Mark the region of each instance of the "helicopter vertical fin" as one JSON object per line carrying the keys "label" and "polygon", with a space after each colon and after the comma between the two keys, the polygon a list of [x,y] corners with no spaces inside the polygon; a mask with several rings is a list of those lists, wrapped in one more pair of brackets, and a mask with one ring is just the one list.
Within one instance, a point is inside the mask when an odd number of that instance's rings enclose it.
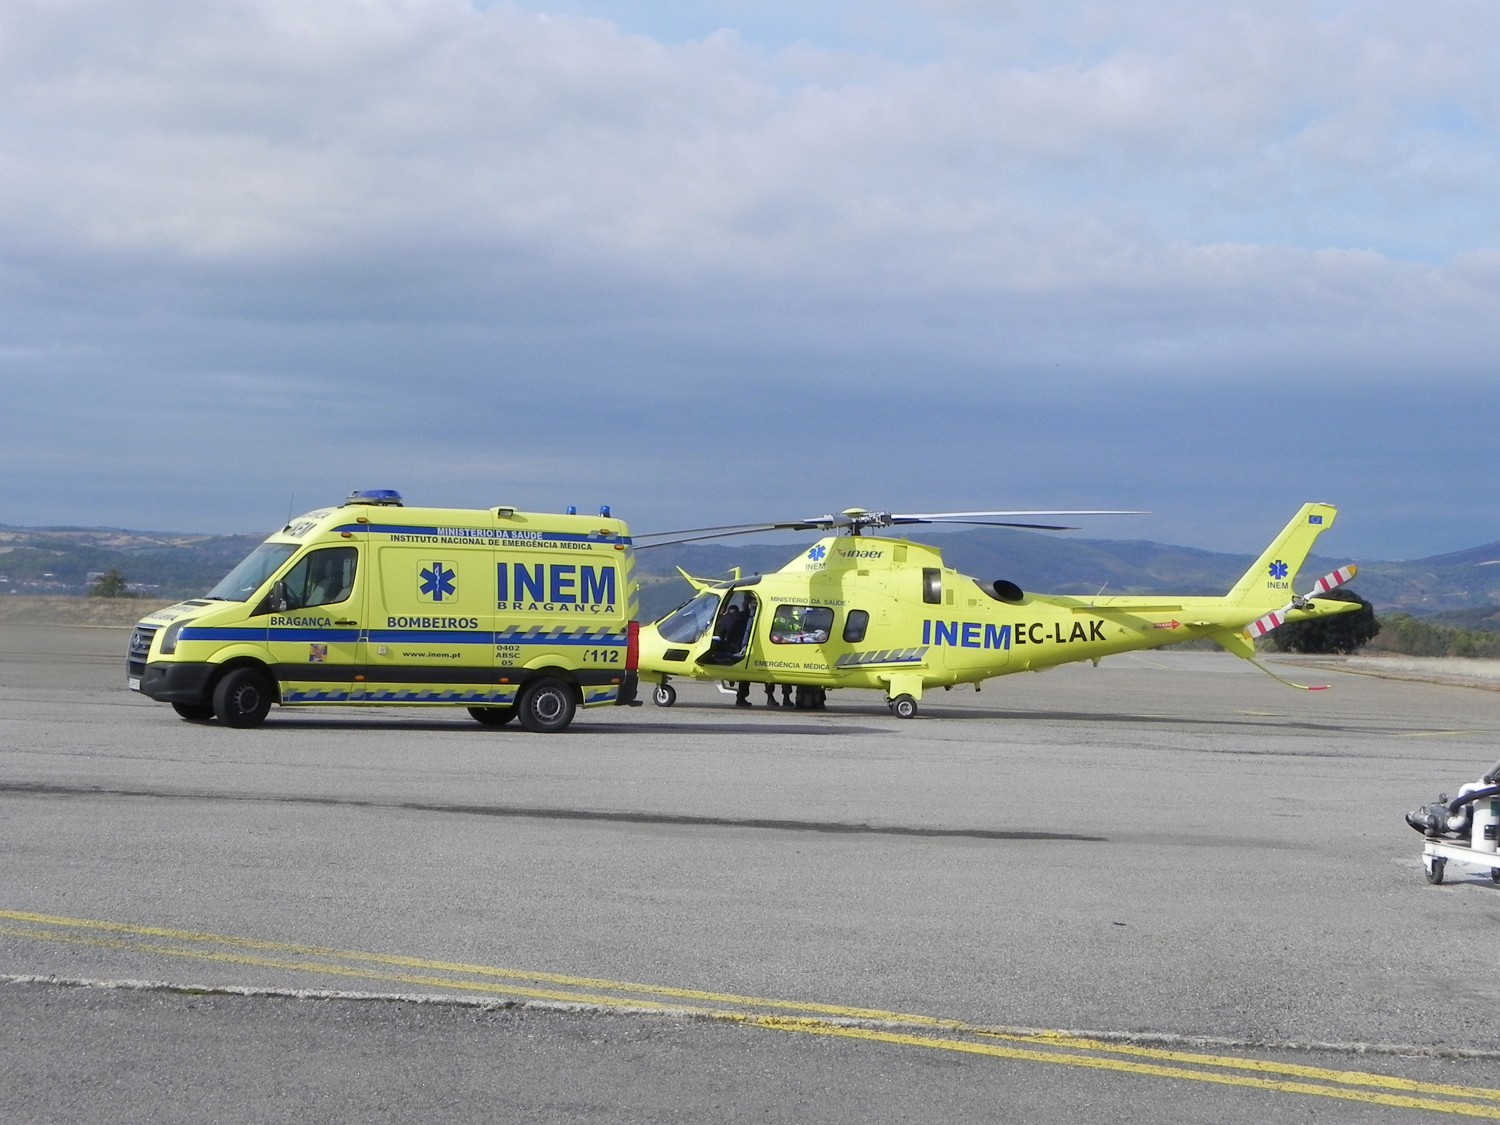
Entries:
{"label": "helicopter vertical fin", "polygon": [[680,565],[676,567],[678,572],[691,586],[695,594],[699,593],[708,588],[713,584],[713,580],[697,578],[685,571]]}
{"label": "helicopter vertical fin", "polygon": [[1264,607],[1269,610],[1285,605],[1291,594],[1293,581],[1319,535],[1334,523],[1336,508],[1324,503],[1309,503],[1304,505],[1229,592],[1227,599],[1230,603]]}

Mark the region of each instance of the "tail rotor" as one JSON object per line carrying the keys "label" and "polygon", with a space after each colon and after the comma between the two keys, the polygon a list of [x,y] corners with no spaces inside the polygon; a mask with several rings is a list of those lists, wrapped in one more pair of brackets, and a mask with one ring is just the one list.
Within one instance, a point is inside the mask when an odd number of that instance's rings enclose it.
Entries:
{"label": "tail rotor", "polygon": [[1312,591],[1305,595],[1295,595],[1285,606],[1264,615],[1246,627],[1246,634],[1252,639],[1264,636],[1285,623],[1287,614],[1294,611],[1304,611],[1317,609],[1311,603],[1313,599],[1349,582],[1357,573],[1357,566],[1351,564],[1335,570],[1319,578],[1315,584]]}

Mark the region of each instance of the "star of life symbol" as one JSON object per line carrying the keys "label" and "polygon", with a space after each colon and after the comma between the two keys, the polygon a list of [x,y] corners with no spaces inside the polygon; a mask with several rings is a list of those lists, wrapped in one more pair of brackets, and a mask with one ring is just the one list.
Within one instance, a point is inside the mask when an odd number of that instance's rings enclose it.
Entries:
{"label": "star of life symbol", "polygon": [[807,554],[808,559],[814,562],[822,561],[826,554],[826,546],[819,544],[810,549]]}
{"label": "star of life symbol", "polygon": [[442,602],[445,597],[453,597],[456,593],[456,571],[443,562],[433,562],[426,568],[419,571],[419,591],[422,596],[436,602]]}
{"label": "star of life symbol", "polygon": [[1269,573],[1271,578],[1279,581],[1285,579],[1289,572],[1289,568],[1285,562],[1279,559],[1270,564]]}

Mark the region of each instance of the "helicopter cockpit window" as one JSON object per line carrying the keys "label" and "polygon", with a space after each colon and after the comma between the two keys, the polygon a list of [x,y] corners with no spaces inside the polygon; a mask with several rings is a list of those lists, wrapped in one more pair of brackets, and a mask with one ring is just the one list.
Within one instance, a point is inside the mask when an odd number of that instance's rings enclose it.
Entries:
{"label": "helicopter cockpit window", "polygon": [[773,616],[770,631],[771,642],[778,644],[814,644],[826,642],[829,638],[834,616],[832,608],[792,605],[778,605]]}
{"label": "helicopter cockpit window", "polygon": [[699,640],[713,623],[720,600],[720,594],[709,592],[702,592],[663,619],[657,626],[658,633],[666,641],[678,644],[691,644]]}

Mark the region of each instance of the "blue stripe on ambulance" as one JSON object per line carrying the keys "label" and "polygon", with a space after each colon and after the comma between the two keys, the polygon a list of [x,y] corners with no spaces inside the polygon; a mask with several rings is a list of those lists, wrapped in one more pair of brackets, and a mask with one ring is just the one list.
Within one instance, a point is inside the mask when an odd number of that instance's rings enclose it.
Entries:
{"label": "blue stripe on ambulance", "polygon": [[182,630],[180,641],[265,642],[317,642],[350,643],[363,639],[372,643],[463,644],[546,644],[592,646],[623,646],[628,642],[625,634],[605,630],[601,631],[533,628],[526,630],[480,631],[402,630],[371,630],[364,634],[352,629],[309,629],[213,627],[189,627]]}
{"label": "blue stripe on ambulance", "polygon": [[367,686],[359,697],[363,702],[413,702],[458,703],[492,705],[509,705],[515,702],[517,693],[514,688],[507,690],[475,691],[421,689],[377,688]]}

